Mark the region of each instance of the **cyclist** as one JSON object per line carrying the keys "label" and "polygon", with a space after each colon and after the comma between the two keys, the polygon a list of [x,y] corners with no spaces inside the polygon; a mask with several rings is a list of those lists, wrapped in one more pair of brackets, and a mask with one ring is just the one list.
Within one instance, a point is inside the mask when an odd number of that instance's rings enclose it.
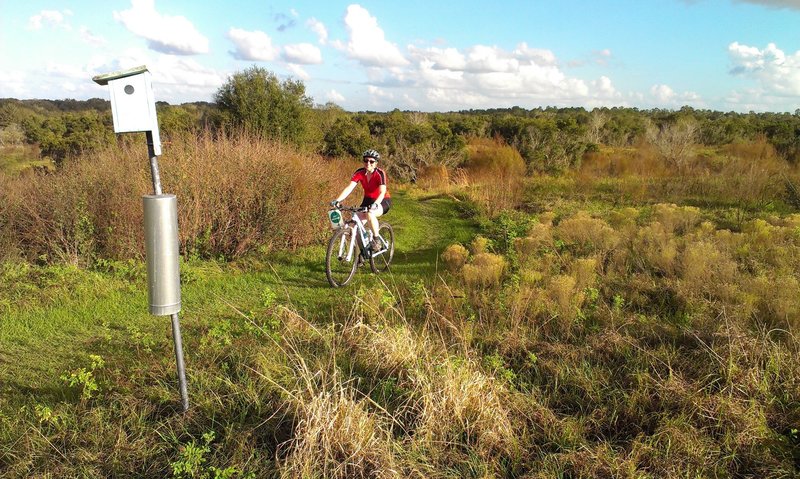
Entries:
{"label": "cyclist", "polygon": [[377,218],[387,213],[391,206],[390,194],[387,188],[387,177],[385,171],[377,166],[381,156],[375,149],[368,149],[362,154],[364,167],[357,169],[353,175],[349,184],[331,204],[335,207],[339,206],[341,201],[347,198],[360,182],[364,191],[364,197],[360,206],[369,208],[366,214],[358,213],[360,220],[367,220],[374,238],[369,246],[373,252],[378,252],[383,246],[379,233],[379,224]]}

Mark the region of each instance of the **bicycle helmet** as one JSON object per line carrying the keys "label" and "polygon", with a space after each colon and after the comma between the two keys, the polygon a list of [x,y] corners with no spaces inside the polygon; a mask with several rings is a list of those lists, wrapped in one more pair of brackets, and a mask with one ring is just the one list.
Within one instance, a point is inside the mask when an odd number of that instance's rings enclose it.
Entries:
{"label": "bicycle helmet", "polygon": [[368,149],[363,153],[362,157],[365,158],[372,158],[379,162],[380,159],[380,155],[376,150],[372,149]]}

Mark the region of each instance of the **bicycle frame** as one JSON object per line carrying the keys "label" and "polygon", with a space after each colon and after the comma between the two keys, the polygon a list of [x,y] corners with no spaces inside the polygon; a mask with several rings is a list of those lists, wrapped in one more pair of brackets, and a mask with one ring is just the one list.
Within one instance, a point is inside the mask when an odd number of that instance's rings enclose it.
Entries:
{"label": "bicycle frame", "polygon": [[[345,258],[348,263],[353,259],[353,252],[354,254],[357,239],[361,238],[365,248],[369,247],[368,246],[367,242],[369,238],[369,234],[366,228],[365,222],[358,215],[356,211],[351,211],[352,215],[350,219],[345,224],[342,228],[350,228],[351,230],[349,245],[346,245],[346,239],[343,235],[339,247],[338,256],[342,258],[346,246],[347,250],[347,254]],[[380,251],[372,254],[374,258],[386,252],[386,247]]]}

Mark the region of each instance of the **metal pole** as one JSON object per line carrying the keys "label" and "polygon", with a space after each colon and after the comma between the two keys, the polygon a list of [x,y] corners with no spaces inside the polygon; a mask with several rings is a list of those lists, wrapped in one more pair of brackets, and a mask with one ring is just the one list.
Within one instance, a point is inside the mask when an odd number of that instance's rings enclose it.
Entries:
{"label": "metal pole", "polygon": [[161,195],[162,193],[159,170],[157,161],[157,157],[155,153],[153,136],[151,131],[147,131],[146,134],[148,147],[148,151],[150,162],[151,171],[154,190],[154,194]]}
{"label": "metal pole", "polygon": [[[178,380],[182,403],[182,408],[185,413],[188,409],[189,405],[188,390],[186,378],[179,318],[178,313],[173,313],[171,317],[173,339],[176,359]],[[162,195],[161,183],[157,160],[157,156],[155,153],[153,136],[151,131],[147,131],[146,133],[154,193],[157,195]]]}
{"label": "metal pole", "polygon": [[176,360],[180,391],[182,402],[182,407],[184,412],[188,411],[189,405],[188,391],[185,373],[185,368],[183,354],[180,326],[178,313],[171,314],[173,339],[174,343]]}

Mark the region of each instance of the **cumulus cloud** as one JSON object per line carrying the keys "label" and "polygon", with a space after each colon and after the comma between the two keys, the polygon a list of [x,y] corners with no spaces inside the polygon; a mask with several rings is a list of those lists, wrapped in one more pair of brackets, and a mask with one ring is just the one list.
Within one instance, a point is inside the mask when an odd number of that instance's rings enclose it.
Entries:
{"label": "cumulus cloud", "polygon": [[788,96],[800,96],[800,51],[788,55],[773,43],[769,43],[766,48],[762,49],[733,42],[728,47],[729,56],[733,65],[730,74],[739,75],[757,80],[764,90],[770,94]]}
{"label": "cumulus cloud", "polygon": [[330,102],[337,103],[342,103],[346,101],[346,99],[341,93],[334,89],[332,89],[326,93],[326,100]]}
{"label": "cumulus cloud", "polygon": [[65,23],[66,17],[73,14],[70,10],[59,11],[53,10],[41,10],[38,14],[31,16],[28,20],[28,29],[33,30],[41,30],[44,26],[53,27],[62,26],[68,29],[70,27]]}
{"label": "cumulus cloud", "polygon": [[301,80],[306,81],[310,79],[310,75],[300,65],[294,64],[288,64],[286,68],[290,71],[293,76]]}
{"label": "cumulus cloud", "polygon": [[317,35],[319,44],[326,45],[328,40],[328,31],[325,25],[317,19],[313,17],[306,21],[306,26],[313,32]]}
{"label": "cumulus cloud", "polygon": [[428,48],[408,47],[410,57],[415,63],[417,71],[409,72],[407,68],[404,76],[415,79],[415,85],[424,91],[425,104],[451,109],[475,107],[526,105],[539,104],[616,104],[621,98],[610,78],[604,76],[591,81],[568,77],[558,66],[559,62],[550,50],[529,47],[526,43],[521,43],[511,52],[495,46],[475,45],[463,50],[433,47]]}
{"label": "cumulus cloud", "polygon": [[519,44],[512,54],[520,60],[527,60],[542,66],[551,66],[556,64],[556,58],[552,51],[545,49],[531,48],[524,42]]}
{"label": "cumulus cloud", "polygon": [[697,93],[691,91],[687,91],[679,93],[674,91],[670,86],[663,84],[655,84],[650,89],[650,98],[639,98],[644,102],[649,102],[657,106],[662,107],[676,108],[686,105],[692,105],[700,107],[705,106],[705,103]]}
{"label": "cumulus cloud", "polygon": [[667,85],[659,84],[651,86],[650,92],[653,98],[660,103],[666,104],[672,102],[675,97],[675,93],[672,88]]}
{"label": "cumulus cloud", "polygon": [[347,44],[343,46],[349,56],[365,65],[387,67],[408,65],[408,61],[402,54],[396,45],[386,40],[384,32],[379,26],[376,18],[370,15],[369,11],[356,4],[348,6],[344,20],[349,37]]}
{"label": "cumulus cloud", "polygon": [[115,11],[113,15],[114,19],[122,24],[131,32],[147,40],[150,49],[163,53],[181,55],[190,55],[209,52],[209,40],[198,32],[190,21],[182,16],[164,16],[155,10],[155,0],[131,0],[131,8],[120,12]]}
{"label": "cumulus cloud", "polygon": [[308,43],[301,43],[299,44],[286,45],[283,49],[283,59],[289,63],[306,65],[311,64],[318,64],[322,63],[322,57],[320,49],[313,45]]}
{"label": "cumulus cloud", "polygon": [[265,33],[261,31],[247,31],[235,28],[231,28],[226,36],[234,43],[235,50],[230,52],[233,57],[239,60],[252,61],[270,61],[275,59],[278,53],[278,49],[273,46],[271,38]]}

